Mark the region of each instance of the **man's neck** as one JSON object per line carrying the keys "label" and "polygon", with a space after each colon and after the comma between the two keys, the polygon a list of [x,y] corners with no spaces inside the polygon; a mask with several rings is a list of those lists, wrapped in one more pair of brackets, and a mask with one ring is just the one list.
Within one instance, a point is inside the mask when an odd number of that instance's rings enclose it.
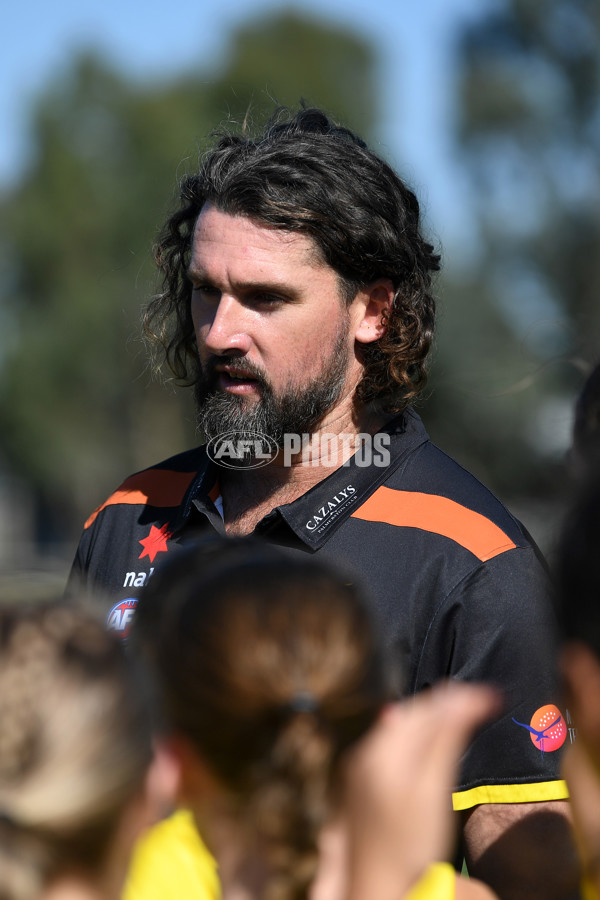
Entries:
{"label": "man's neck", "polygon": [[249,534],[260,520],[277,506],[292,502],[341,467],[358,449],[359,435],[374,435],[389,418],[364,408],[359,415],[328,417],[311,436],[297,437],[292,444],[293,452],[281,450],[271,464],[257,468],[241,468],[237,470],[224,470],[220,479],[220,486],[226,531],[232,534]]}

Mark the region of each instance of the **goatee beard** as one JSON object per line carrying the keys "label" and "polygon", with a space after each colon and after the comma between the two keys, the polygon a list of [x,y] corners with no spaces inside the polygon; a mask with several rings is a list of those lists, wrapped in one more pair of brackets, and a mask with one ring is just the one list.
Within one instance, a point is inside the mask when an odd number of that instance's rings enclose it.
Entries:
{"label": "goatee beard", "polygon": [[[345,383],[348,363],[347,330],[341,329],[331,353],[315,377],[305,384],[289,384],[278,398],[264,372],[244,362],[242,370],[259,384],[261,396],[249,403],[245,397],[216,389],[215,384],[217,374],[215,366],[224,362],[223,357],[211,357],[198,378],[194,389],[197,415],[197,427],[204,438],[209,439],[226,433],[240,438],[250,432],[267,435],[282,449],[285,434],[311,434],[340,397]],[[229,357],[228,364],[235,365],[235,359]]]}

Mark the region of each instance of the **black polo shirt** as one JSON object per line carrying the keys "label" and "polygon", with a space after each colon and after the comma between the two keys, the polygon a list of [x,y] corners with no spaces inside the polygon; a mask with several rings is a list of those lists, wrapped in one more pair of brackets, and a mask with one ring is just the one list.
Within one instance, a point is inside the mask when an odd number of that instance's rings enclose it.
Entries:
{"label": "black polo shirt", "polygon": [[[387,466],[364,465],[358,454],[292,503],[277,507],[257,524],[254,534],[294,552],[319,553],[349,568],[364,585],[391,652],[402,673],[405,694],[414,693],[445,677],[490,682],[501,687],[505,698],[504,715],[480,731],[464,758],[461,779],[454,796],[455,808],[464,809],[485,802],[519,802],[565,798],[565,784],[558,780],[560,750],[572,737],[567,711],[557,705],[556,643],[548,577],[540,555],[522,526],[482,484],[432,444],[418,416],[409,410],[388,424],[390,460]],[[125,635],[141,589],[165,555],[203,530],[225,531],[216,502],[218,495],[218,469],[199,447],[131,476],[89,518],[78,548],[67,592],[89,592],[106,599],[110,626]]]}

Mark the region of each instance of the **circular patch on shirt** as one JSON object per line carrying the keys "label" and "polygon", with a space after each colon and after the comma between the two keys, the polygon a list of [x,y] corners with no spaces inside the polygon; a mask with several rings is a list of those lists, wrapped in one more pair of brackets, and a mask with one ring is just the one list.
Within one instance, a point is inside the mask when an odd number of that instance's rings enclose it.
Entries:
{"label": "circular patch on shirt", "polygon": [[108,614],[106,623],[109,630],[115,631],[120,638],[124,639],[128,638],[136,606],[138,602],[138,598],[127,598],[114,605]]}
{"label": "circular patch on shirt", "polygon": [[211,438],[206,445],[206,452],[209,458],[217,465],[228,468],[235,469],[242,467],[246,469],[252,469],[265,466],[272,462],[280,451],[276,441],[268,435],[262,433],[246,431],[238,432],[232,431],[217,435]]}
{"label": "circular patch on shirt", "polygon": [[531,731],[530,737],[535,746],[543,752],[552,752],[557,750],[564,744],[567,734],[567,729],[564,718],[556,705],[548,704],[538,709],[533,715],[530,722]]}

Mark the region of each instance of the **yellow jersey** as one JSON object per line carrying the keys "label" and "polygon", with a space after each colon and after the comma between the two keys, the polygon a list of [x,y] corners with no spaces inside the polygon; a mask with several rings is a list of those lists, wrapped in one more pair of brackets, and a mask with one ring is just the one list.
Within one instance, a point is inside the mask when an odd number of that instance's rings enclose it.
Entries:
{"label": "yellow jersey", "polygon": [[206,847],[197,831],[191,813],[186,810],[178,810],[174,814],[158,823],[142,836],[135,847],[121,900],[211,900],[218,900],[221,893],[215,860]]}

